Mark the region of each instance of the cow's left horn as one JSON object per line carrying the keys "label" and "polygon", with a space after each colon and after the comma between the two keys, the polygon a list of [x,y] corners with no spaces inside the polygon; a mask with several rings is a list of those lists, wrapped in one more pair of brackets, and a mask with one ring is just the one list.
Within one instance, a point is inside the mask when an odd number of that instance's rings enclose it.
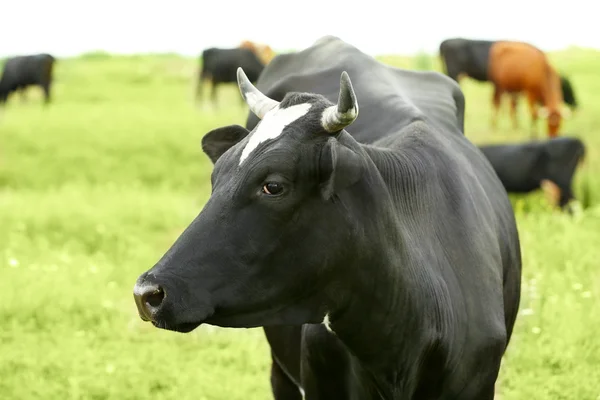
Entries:
{"label": "cow's left horn", "polygon": [[243,98],[248,105],[250,109],[258,118],[262,119],[267,112],[279,105],[280,103],[268,97],[258,90],[249,80],[241,67],[238,67],[237,72],[238,87]]}
{"label": "cow's left horn", "polygon": [[351,124],[356,120],[359,110],[357,100],[349,77],[346,71],[343,71],[340,79],[340,91],[337,105],[326,108],[323,113],[322,118],[322,125],[325,130],[330,133],[338,132]]}

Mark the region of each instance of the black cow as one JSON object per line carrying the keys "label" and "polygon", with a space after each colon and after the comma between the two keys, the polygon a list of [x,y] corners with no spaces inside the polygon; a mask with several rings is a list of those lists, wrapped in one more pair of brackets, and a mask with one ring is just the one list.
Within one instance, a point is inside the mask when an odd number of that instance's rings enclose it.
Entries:
{"label": "black cow", "polygon": [[[466,39],[462,38],[453,38],[442,41],[439,47],[440,56],[444,67],[444,72],[450,77],[458,82],[462,74],[480,82],[489,82],[488,74],[490,49],[497,41]],[[572,86],[569,80],[566,76],[560,75],[564,102],[573,109],[577,109],[577,104]],[[516,107],[517,98],[518,94],[514,94],[512,100],[514,103],[513,107]]]}
{"label": "black cow", "polygon": [[519,237],[509,197],[486,158],[463,134],[464,97],[458,85],[442,73],[404,70],[387,66],[336,37],[327,36],[299,53],[279,55],[267,66],[255,88],[241,70],[238,76],[241,93],[252,112],[246,126],[230,125],[210,131],[202,140],[204,150],[214,164],[211,196],[201,212],[154,267],[139,277],[133,292],[141,318],[161,328],[187,333],[203,323],[226,327],[264,327],[272,356],[271,380],[275,399],[301,399],[300,390],[310,399],[492,399],[501,359],[510,339],[520,300],[521,260]]}
{"label": "black cow", "polygon": [[568,210],[568,203],[575,198],[572,191],[572,183],[578,164],[583,161],[585,154],[585,145],[580,139],[572,137],[558,137],[543,141],[533,141],[526,143],[486,145],[478,146],[484,155],[488,158],[508,193],[528,193],[543,187],[545,180],[552,184],[548,188],[552,190],[552,185],[556,186],[556,193],[550,193],[560,208]]}
{"label": "black cow", "polygon": [[50,103],[51,97],[50,91],[53,78],[53,70],[56,59],[51,54],[37,54],[35,55],[18,56],[7,59],[5,63],[2,76],[0,80],[0,105],[6,103],[8,97],[12,92],[21,91],[22,96],[28,86],[35,85],[39,86],[43,89],[44,93],[45,104]]}
{"label": "black cow", "polygon": [[488,82],[488,65],[490,49],[495,42],[486,40],[476,40],[460,38],[452,38],[442,41],[439,47],[440,56],[443,62],[446,74],[453,79],[458,82],[461,75],[465,75],[480,82]]}
{"label": "black cow", "polygon": [[200,71],[196,89],[196,99],[199,100],[202,94],[202,86],[205,80],[211,80],[212,86],[211,96],[213,105],[216,105],[217,99],[217,86],[222,83],[232,83],[237,81],[236,70],[240,67],[246,71],[251,82],[256,82],[264,68],[264,65],[256,54],[251,50],[247,48],[234,48],[228,49],[210,48],[203,51],[202,56],[202,66]]}

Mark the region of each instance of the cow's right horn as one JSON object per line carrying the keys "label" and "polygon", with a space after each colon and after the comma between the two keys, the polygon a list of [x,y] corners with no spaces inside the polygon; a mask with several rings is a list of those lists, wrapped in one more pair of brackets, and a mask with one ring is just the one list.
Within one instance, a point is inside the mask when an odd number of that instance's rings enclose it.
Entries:
{"label": "cow's right horn", "polygon": [[268,97],[258,90],[249,80],[241,67],[238,67],[237,72],[238,87],[244,100],[248,105],[250,109],[258,118],[262,119],[265,115],[268,112],[280,104],[276,101]]}
{"label": "cow's right horn", "polygon": [[337,105],[331,106],[325,109],[323,113],[321,123],[326,132],[333,133],[338,132],[353,123],[356,118],[357,118],[359,109],[356,97],[349,77],[346,71],[343,71],[340,79],[340,90]]}

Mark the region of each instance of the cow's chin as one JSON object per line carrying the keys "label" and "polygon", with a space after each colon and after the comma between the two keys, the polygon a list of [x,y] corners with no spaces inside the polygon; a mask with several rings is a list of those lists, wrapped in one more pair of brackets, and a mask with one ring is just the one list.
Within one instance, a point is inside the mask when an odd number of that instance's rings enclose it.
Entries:
{"label": "cow's chin", "polygon": [[204,322],[189,322],[176,324],[172,324],[166,323],[162,321],[156,321],[158,322],[153,321],[152,323],[155,327],[166,330],[173,331],[181,333],[188,333],[194,330]]}
{"label": "cow's chin", "polygon": [[207,323],[207,319],[212,316],[214,310],[208,308],[200,307],[201,308],[189,309],[176,316],[172,315],[163,316],[163,319],[159,316],[156,320],[152,322],[154,326],[161,329],[183,333],[187,333],[191,332],[203,324]]}

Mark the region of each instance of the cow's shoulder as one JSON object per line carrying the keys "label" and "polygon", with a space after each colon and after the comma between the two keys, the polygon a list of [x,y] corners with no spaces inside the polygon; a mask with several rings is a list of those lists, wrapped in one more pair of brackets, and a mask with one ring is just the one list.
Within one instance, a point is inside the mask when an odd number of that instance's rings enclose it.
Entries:
{"label": "cow's shoulder", "polygon": [[446,75],[436,71],[415,71],[396,68],[390,68],[396,78],[395,83],[397,90],[421,112],[425,118],[440,128],[452,133],[464,134],[465,97],[458,83]]}

